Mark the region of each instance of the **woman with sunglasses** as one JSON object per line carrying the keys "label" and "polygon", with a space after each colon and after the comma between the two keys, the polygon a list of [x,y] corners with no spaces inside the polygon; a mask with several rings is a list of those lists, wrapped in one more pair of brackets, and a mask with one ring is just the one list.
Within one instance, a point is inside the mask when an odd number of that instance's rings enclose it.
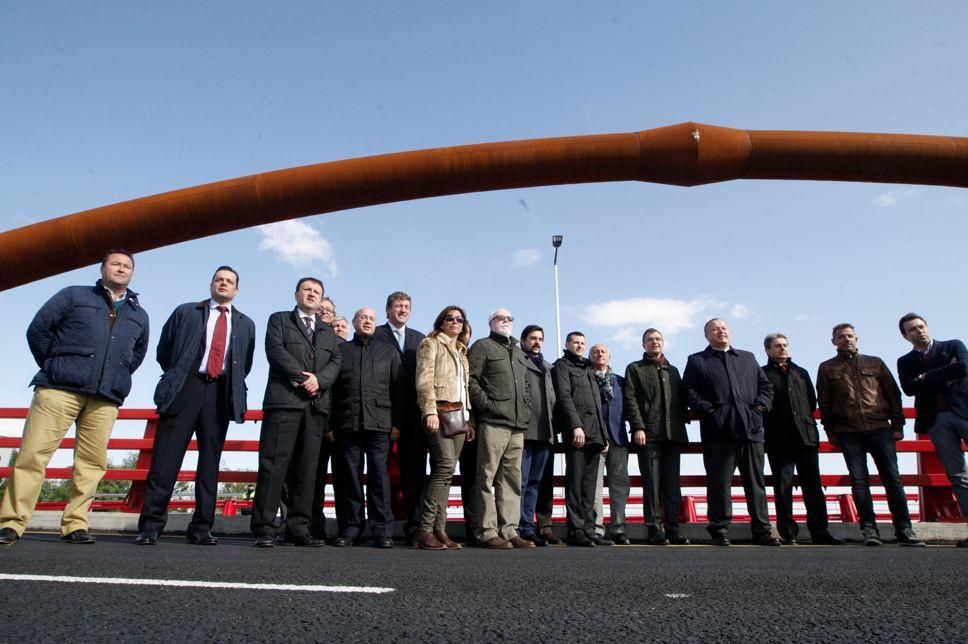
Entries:
{"label": "woman with sunglasses", "polygon": [[466,351],[471,335],[471,329],[464,310],[457,306],[448,306],[439,313],[434,323],[433,331],[418,346],[416,386],[424,427],[427,432],[431,458],[431,472],[427,483],[421,524],[413,539],[415,547],[434,550],[462,547],[446,535],[447,510],[452,479],[464,442],[474,440],[474,428],[468,425],[468,432],[447,436],[443,430],[440,416],[445,410],[460,410],[458,415],[466,425],[470,420],[470,399],[468,385],[468,366]]}

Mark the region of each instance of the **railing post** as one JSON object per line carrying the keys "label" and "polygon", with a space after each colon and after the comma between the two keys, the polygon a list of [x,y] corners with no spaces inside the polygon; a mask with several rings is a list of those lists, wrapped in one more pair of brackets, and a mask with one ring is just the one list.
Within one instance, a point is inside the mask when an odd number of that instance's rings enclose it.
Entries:
{"label": "railing post", "polygon": [[[962,521],[959,508],[950,486],[923,486],[919,488],[920,521],[925,522],[958,522]],[[936,452],[932,449],[928,451],[918,451],[917,456],[917,462],[918,474],[936,474],[947,475]],[[916,435],[916,440],[923,441],[929,440],[920,435]]]}
{"label": "railing post", "polygon": [[[128,494],[121,508],[121,512],[132,513],[140,513],[144,499],[146,487],[146,481],[132,481]],[[152,439],[152,446],[148,448],[142,448],[139,452],[138,458],[135,467],[137,469],[150,469],[153,447],[153,441],[157,429],[158,419],[147,419],[143,439]]]}
{"label": "railing post", "polygon": [[699,521],[695,497],[691,496],[682,496],[681,513],[683,522],[688,523],[695,523]]}
{"label": "railing post", "polygon": [[845,523],[857,523],[859,520],[859,516],[851,494],[841,494],[838,498],[839,500],[841,516],[841,521]]}

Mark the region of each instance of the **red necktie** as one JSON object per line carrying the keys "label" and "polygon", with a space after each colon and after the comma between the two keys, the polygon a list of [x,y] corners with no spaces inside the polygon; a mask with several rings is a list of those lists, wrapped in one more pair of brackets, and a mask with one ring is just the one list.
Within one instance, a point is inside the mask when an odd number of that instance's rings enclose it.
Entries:
{"label": "red necktie", "polygon": [[216,378],[221,374],[223,367],[226,346],[227,326],[227,317],[226,315],[227,307],[223,306],[216,307],[220,312],[219,318],[216,322],[213,336],[207,363],[207,373],[209,377]]}

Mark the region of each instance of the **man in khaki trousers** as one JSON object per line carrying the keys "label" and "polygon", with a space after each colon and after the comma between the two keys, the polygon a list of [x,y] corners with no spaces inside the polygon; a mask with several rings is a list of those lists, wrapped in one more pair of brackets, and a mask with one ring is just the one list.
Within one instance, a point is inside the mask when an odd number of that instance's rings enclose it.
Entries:
{"label": "man in khaki trousers", "polygon": [[140,365],[146,353],[149,334],[148,314],[140,307],[137,294],[128,288],[134,269],[134,259],[127,251],[113,249],[107,252],[101,264],[101,277],[94,286],[75,286],[64,288],[47,301],[35,316],[26,333],[29,347],[40,369],[31,382],[35,390],[24,428],[21,447],[0,508],[0,545],[13,545],[26,529],[40,494],[47,465],[71,425],[76,424],[72,495],[65,509],[61,524],[62,541],[72,544],[94,544],[94,538],[89,534],[87,512],[107,465],[107,445],[119,407],[130,391],[132,374]]}

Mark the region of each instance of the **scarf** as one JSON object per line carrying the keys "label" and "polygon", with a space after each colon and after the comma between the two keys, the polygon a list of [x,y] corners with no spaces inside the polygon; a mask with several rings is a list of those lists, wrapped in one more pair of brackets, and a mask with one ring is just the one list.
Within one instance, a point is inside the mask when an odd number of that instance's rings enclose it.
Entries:
{"label": "scarf", "polygon": [[613,385],[613,369],[608,365],[605,372],[593,371],[594,374],[604,400],[608,402],[612,400],[614,396]]}

